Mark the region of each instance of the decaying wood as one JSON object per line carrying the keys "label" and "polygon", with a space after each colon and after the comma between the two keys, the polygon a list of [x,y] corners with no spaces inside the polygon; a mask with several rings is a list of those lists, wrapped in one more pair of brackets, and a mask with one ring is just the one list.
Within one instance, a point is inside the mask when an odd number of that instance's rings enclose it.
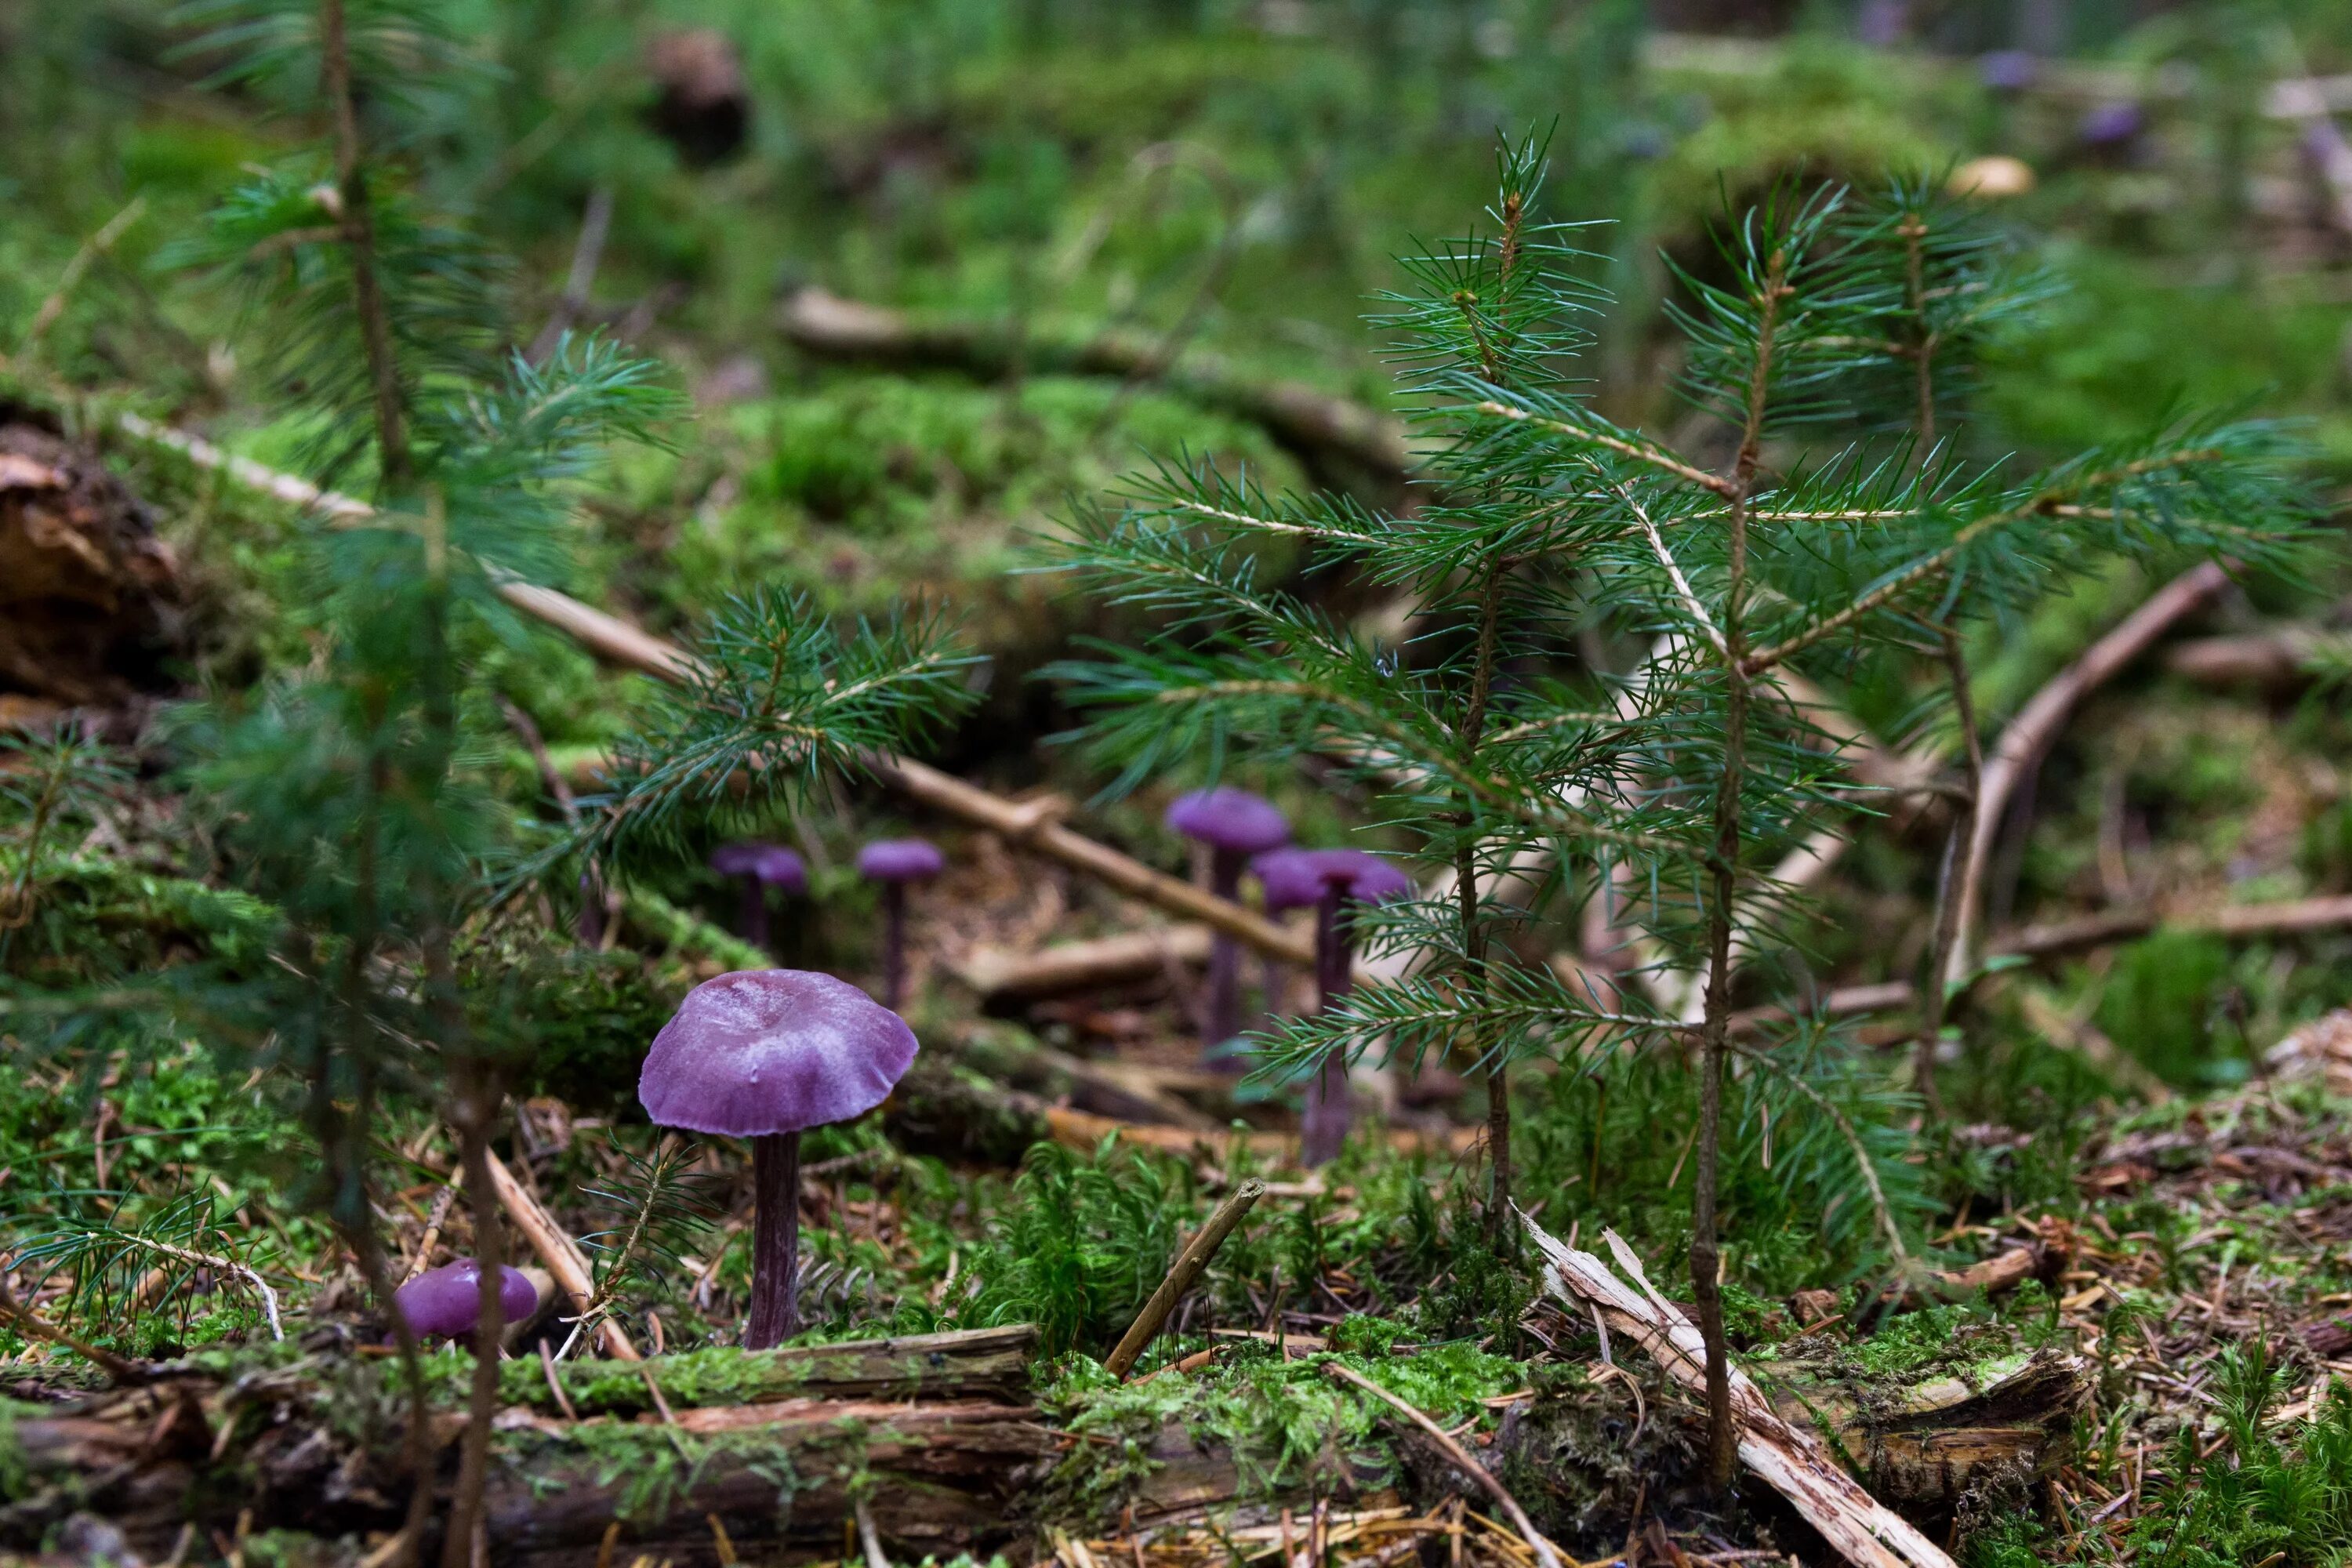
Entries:
{"label": "decaying wood", "polygon": [[805,287],[784,300],[779,320],[785,335],[804,352],[832,359],[956,369],[982,379],[1000,379],[1018,363],[1029,371],[1156,380],[1209,406],[1221,408],[1257,424],[1328,482],[1360,487],[1365,481],[1391,500],[1407,480],[1412,461],[1402,427],[1383,413],[1294,381],[1250,379],[1215,357],[1195,351],[1167,361],[1161,344],[1138,335],[1111,331],[1070,340],[1031,331],[1017,340],[1006,330],[971,322],[930,322]]}
{"label": "decaying wood", "polygon": [[[918,1552],[991,1549],[1024,1527],[1017,1500],[1034,1468],[1060,1449],[1026,1399],[1036,1331],[1023,1326],[843,1343],[712,1362],[711,1353],[564,1366],[565,1400],[531,1379],[530,1403],[508,1407],[498,1420],[486,1527],[491,1562],[545,1565],[587,1562],[616,1518],[625,1545],[686,1562],[709,1561],[710,1513],[734,1541],[837,1546],[854,1490],[867,1484],[879,1532]],[[11,1423],[12,1458],[23,1478],[0,1514],[0,1548],[35,1545],[65,1509],[89,1509],[116,1522],[142,1552],[161,1558],[184,1520],[227,1528],[242,1511],[256,1530],[282,1522],[325,1534],[387,1530],[401,1520],[406,1473],[387,1458],[398,1443],[357,1441],[341,1423],[356,1419],[334,1364],[315,1359],[228,1380],[159,1368],[164,1381]],[[446,1455],[464,1416],[436,1415],[434,1437]],[[665,1390],[668,1417],[648,1411],[649,1387]],[[551,1415],[569,1403],[579,1419]]]}
{"label": "decaying wood", "polygon": [[[1738,1454],[1742,1462],[1775,1489],[1847,1560],[1864,1568],[1956,1568],[1952,1558],[1871,1494],[1840,1467],[1810,1426],[1793,1424],[1780,1415],[1742,1370],[1731,1369],[1733,1414],[1738,1426]],[[1545,1288],[1580,1316],[1597,1308],[1613,1332],[1644,1348],[1675,1380],[1693,1388],[1705,1387],[1705,1348],[1696,1326],[1650,1285],[1636,1256],[1612,1230],[1604,1234],[1619,1266],[1633,1280],[1631,1286],[1593,1254],[1568,1247],[1521,1213],[1520,1220],[1545,1259]]]}
{"label": "decaying wood", "polygon": [[1124,1378],[1146,1346],[1158,1332],[1179,1300],[1192,1288],[1229,1236],[1266,1192],[1264,1181],[1251,1177],[1237,1184],[1181,1251],[1164,1279],[1147,1301],[1103,1365],[1114,1377]]}
{"label": "decaying wood", "polygon": [[24,717],[37,717],[42,707],[111,706],[156,687],[178,616],[179,582],[175,561],[155,531],[151,511],[88,450],[30,423],[6,421],[7,409],[0,406],[0,691]]}

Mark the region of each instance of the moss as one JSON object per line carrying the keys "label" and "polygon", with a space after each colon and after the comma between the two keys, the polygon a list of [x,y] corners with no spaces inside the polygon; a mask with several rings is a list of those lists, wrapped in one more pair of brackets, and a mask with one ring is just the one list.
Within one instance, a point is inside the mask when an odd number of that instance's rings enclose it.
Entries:
{"label": "moss", "polygon": [[[598,1420],[571,1426],[560,1434],[536,1431],[507,1435],[497,1447],[498,1461],[516,1467],[537,1484],[561,1489],[580,1474],[598,1487],[616,1489],[615,1515],[627,1523],[658,1522],[715,1466],[733,1463],[775,1483],[781,1510],[803,1483],[794,1459],[782,1449],[772,1431],[697,1434],[668,1426]],[[837,1436],[817,1446],[819,1450],[855,1450],[848,1462],[860,1468],[863,1465],[864,1430],[857,1423],[844,1423]]]}
{"label": "moss", "polygon": [[1244,1499],[1346,1478],[1361,1486],[1389,1485],[1398,1475],[1398,1458],[1385,1434],[1396,1416],[1391,1407],[1333,1379],[1324,1369],[1335,1360],[1379,1384],[1447,1427],[1492,1418],[1482,1399],[1525,1387],[1526,1367],[1461,1342],[1428,1347],[1412,1355],[1321,1353],[1286,1360],[1270,1345],[1242,1341],[1195,1373],[1168,1372],[1142,1383],[1115,1384],[1087,1358],[1074,1357],[1040,1398],[1082,1442],[1047,1481],[1049,1509],[1084,1517],[1108,1518],[1161,1463],[1153,1447],[1172,1426],[1196,1444],[1229,1452]]}

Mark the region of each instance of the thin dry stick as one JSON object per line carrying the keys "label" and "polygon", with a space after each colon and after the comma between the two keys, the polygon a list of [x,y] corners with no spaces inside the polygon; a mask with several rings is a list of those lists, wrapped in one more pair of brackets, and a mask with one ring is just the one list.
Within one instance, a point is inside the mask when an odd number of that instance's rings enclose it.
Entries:
{"label": "thin dry stick", "polygon": [[1183,1295],[1192,1287],[1229,1236],[1265,1192],[1265,1183],[1251,1177],[1239,1184],[1216,1208],[1199,1232],[1186,1244],[1165,1279],[1148,1300],[1104,1364],[1114,1378],[1123,1379]]}
{"label": "thin dry stick", "polygon": [[1979,826],[1977,806],[1984,783],[1984,758],[1968,660],[1957,628],[1948,620],[1939,628],[1944,660],[1963,742],[1964,795],[1952,816],[1939,885],[1932,951],[1914,1060],[1914,1080],[1928,1120],[1941,1122],[1943,1110],[1935,1078],[1936,1058],[1950,1001],[1950,986],[1947,978],[1957,945],[1961,942],[1961,885],[1963,870],[1972,859]]}
{"label": "thin dry stick", "polygon": [[428,1267],[451,1208],[463,1183],[464,1172],[462,1166],[451,1175],[436,1196],[412,1260],[404,1268],[399,1282],[404,1285],[415,1279]]}
{"label": "thin dry stick", "polygon": [[144,213],[147,200],[143,194],[135,197],[79,247],[60,275],[56,288],[42,302],[17,352],[15,362],[20,369],[30,364],[37,353],[44,337],[62,313],[71,294],[93,263],[109,251]]}
{"label": "thin dry stick", "polygon": [[1547,1538],[1538,1531],[1520,1505],[1501,1481],[1469,1456],[1452,1436],[1426,1415],[1399,1396],[1337,1361],[1325,1363],[1327,1373],[1391,1405],[1430,1436],[1446,1456],[1465,1476],[1480,1484],[1496,1501],[1546,1568],[1565,1568],[1562,1558]]}
{"label": "thin dry stick", "polygon": [[150,1370],[116,1353],[88,1344],[51,1324],[16,1299],[9,1284],[5,1268],[0,1268],[0,1317],[8,1320],[26,1337],[42,1340],[75,1352],[97,1366],[114,1382],[121,1384],[138,1384],[150,1381]]}
{"label": "thin dry stick", "polygon": [[891,1568],[883,1551],[868,1501],[861,1496],[855,1502],[855,1517],[866,1562],[866,1568]]}
{"label": "thin dry stick", "polygon": [[260,1297],[274,1341],[284,1341],[278,1295],[253,1268],[231,1258],[183,1247],[131,1232],[116,1232],[117,1239],[186,1264],[236,1275],[244,1279]]}
{"label": "thin dry stick", "polygon": [[[501,1205],[578,1311],[585,1312],[595,1295],[588,1264],[573,1241],[517,1181],[494,1152],[486,1152],[487,1170]],[[610,1357],[633,1363],[643,1359],[620,1325],[608,1316],[599,1321],[597,1331]]]}
{"label": "thin dry stick", "polygon": [[1973,967],[1974,930],[1980,917],[1984,883],[1998,827],[2017,788],[2037,768],[2074,710],[2087,693],[2114,677],[2157,641],[2173,625],[2219,594],[2229,581],[2223,563],[2207,561],[2167,584],[2040,689],[2009,723],[1985,761],[1978,790],[1969,854],[1962,867],[1956,905],[1957,934],[1943,973],[1936,978],[1947,988],[1963,979]]}

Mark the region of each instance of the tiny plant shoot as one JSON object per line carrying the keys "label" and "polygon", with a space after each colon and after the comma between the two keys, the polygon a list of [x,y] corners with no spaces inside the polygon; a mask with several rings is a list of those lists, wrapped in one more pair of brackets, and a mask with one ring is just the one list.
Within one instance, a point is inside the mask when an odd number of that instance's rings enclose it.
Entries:
{"label": "tiny plant shoot", "polygon": [[[2288,446],[2274,427],[2192,418],[2037,472],[1969,456],[1951,430],[1970,356],[2036,294],[1975,219],[1910,183],[1872,198],[1783,191],[1722,221],[1705,271],[1681,273],[1672,315],[1686,356],[1679,391],[1706,431],[1685,451],[1605,417],[1577,376],[1578,356],[1610,308],[1569,227],[1538,219],[1543,150],[1532,142],[1503,149],[1497,198],[1480,231],[1404,261],[1416,288],[1381,319],[1429,456],[1413,508],[1395,516],[1271,495],[1205,467],[1168,472],[1124,511],[1081,516],[1063,548],[1064,563],[1104,595],[1160,612],[1166,635],[1057,671],[1091,716],[1087,739],[1129,786],[1199,758],[1324,759],[1437,869],[1417,897],[1358,915],[1368,950],[1410,957],[1401,979],[1355,990],[1264,1042],[1280,1069],[1297,1072],[1330,1052],[1410,1067],[1433,1056],[1475,1066],[1487,1088],[1486,1225],[1497,1251],[1514,1247],[1510,1076],[1529,1058],[1580,1065],[1611,1049],[1681,1051],[1700,1077],[1689,1243],[1690,1284],[1706,1345],[1713,1479],[1727,1484],[1733,1456],[1717,1208],[1727,1070],[1789,1075],[1826,1047],[1816,1020],[1734,1036],[1736,965],[1788,945],[1790,900],[1770,869],[1853,801],[1858,784],[1804,678],[1864,657],[1925,658],[1949,678],[1972,773],[1977,749],[1958,637],[2114,557],[2279,562],[2306,516],[2278,460]],[[1259,579],[1258,552],[1276,542],[1304,549],[1318,574],[1349,574],[1410,606],[1412,635],[1391,647]],[[1897,1262],[1905,1246],[1869,1153],[1829,1097],[1803,1094],[1848,1147]],[[1926,1031],[1943,1026],[1942,976],[1967,944],[1958,889],[1939,916]],[[1576,950],[1580,906],[1598,899],[1621,949],[1569,970],[1535,960]],[[1932,1039],[1917,1057],[1916,1092],[1932,1096]],[[1589,654],[1629,641],[1646,651],[1621,664]]]}

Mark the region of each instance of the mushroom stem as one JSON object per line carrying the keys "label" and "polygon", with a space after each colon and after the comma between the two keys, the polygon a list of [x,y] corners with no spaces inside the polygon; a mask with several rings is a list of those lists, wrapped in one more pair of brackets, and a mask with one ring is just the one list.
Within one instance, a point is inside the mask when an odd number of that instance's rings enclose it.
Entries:
{"label": "mushroom stem", "polygon": [[[1240,1029],[1238,975],[1241,949],[1230,935],[1218,931],[1213,938],[1208,966],[1203,1021],[1204,1047],[1213,1048],[1233,1038]],[[1211,891],[1223,900],[1237,902],[1241,877],[1247,857],[1241,851],[1219,847],[1213,850],[1211,864]],[[1239,1064],[1221,1056],[1216,1061],[1230,1070],[1238,1070]]]}
{"label": "mushroom stem", "polygon": [[893,880],[882,883],[882,899],[884,913],[883,1005],[894,1010],[899,1009],[904,994],[906,898],[904,883]]}
{"label": "mushroom stem", "polygon": [[801,1133],[795,1131],[752,1138],[755,1215],[753,1243],[751,1303],[742,1342],[744,1349],[761,1350],[775,1347],[796,1329],[798,1202]]}
{"label": "mushroom stem", "polygon": [[[1342,1052],[1335,1047],[1327,1051],[1308,1084],[1301,1130],[1301,1164],[1310,1169],[1336,1158],[1350,1128],[1351,1117],[1348,1068]],[[1350,989],[1352,979],[1352,943],[1348,919],[1349,900],[1341,883],[1327,883],[1317,919],[1317,975],[1322,1009],[1326,1011]]]}
{"label": "mushroom stem", "polygon": [[766,885],[757,875],[748,875],[742,878],[741,913],[742,934],[746,942],[764,952],[769,951],[770,931]]}

